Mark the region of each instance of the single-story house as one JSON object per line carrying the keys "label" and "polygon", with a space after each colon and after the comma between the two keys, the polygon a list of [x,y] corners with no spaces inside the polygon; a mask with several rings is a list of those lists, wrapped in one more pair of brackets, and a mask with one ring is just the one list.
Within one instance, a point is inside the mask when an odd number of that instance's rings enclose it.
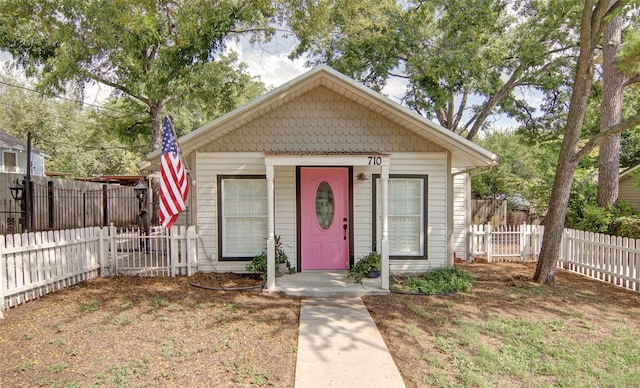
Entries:
{"label": "single-story house", "polygon": [[[470,213],[467,197],[470,193],[469,173],[494,166],[497,156],[323,64],[181,138],[179,144],[192,180],[187,212],[177,223],[196,225],[201,242],[198,251],[200,271],[244,271],[249,259],[267,249],[269,259],[266,289],[275,288],[273,243],[278,235],[297,271],[347,270],[359,258],[375,250],[382,255],[381,289],[389,289],[389,272],[421,272],[453,263],[454,251],[459,257],[466,256],[466,234]],[[154,151],[139,166],[149,170],[159,170],[160,151]]]}
{"label": "single-story house", "polygon": [[[27,154],[28,146],[26,142],[4,132],[0,132],[0,145],[2,172],[9,173],[26,174],[27,170]],[[45,158],[49,156],[44,152],[32,146],[31,153],[31,176],[45,176],[45,166],[44,168]]]}
{"label": "single-story house", "polygon": [[640,165],[635,165],[637,166],[630,167],[621,172],[619,175],[618,199],[622,200],[632,207],[636,211],[640,211]]}

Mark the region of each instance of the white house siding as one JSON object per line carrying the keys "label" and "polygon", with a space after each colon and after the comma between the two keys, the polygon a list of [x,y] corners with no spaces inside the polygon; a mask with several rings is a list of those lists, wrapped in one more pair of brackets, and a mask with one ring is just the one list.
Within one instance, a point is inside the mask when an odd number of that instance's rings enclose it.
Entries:
{"label": "white house siding", "polygon": [[620,180],[619,185],[619,199],[624,201],[631,206],[637,211],[640,211],[640,188],[633,183],[636,178],[636,174],[632,173],[632,174],[626,176]]}
{"label": "white house siding", "polygon": [[[427,228],[427,246],[428,260],[417,259],[399,260],[395,259],[391,260],[391,272],[422,272],[446,264],[447,251],[446,216],[447,202],[446,189],[447,173],[446,155],[443,151],[432,153],[394,153],[390,155],[391,163],[388,174],[412,174],[428,176],[427,193]],[[380,174],[378,167],[356,166],[354,170],[354,182],[353,186],[354,194],[354,256],[356,261],[371,251],[372,241],[372,201],[373,197],[372,193],[373,183],[371,178],[372,174]],[[362,172],[368,179],[364,181],[360,181],[355,177]]]}
{"label": "white house siding", "polygon": [[[215,188],[216,174],[265,174],[264,152],[324,153],[337,155],[352,152],[385,153],[391,155],[390,174],[413,174],[428,175],[428,237],[427,244],[428,260],[392,260],[391,270],[401,272],[419,272],[446,264],[447,253],[447,155],[444,149],[406,129],[378,113],[321,86],[260,116],[210,143],[203,144],[197,151],[197,192],[198,228],[202,241],[198,259],[202,270],[243,271],[246,262],[217,262],[216,195]],[[372,241],[372,184],[371,175],[380,173],[380,167],[354,166],[353,199],[354,257],[358,259],[371,251]],[[275,166],[276,223],[275,230],[281,237],[292,263],[296,263],[296,197],[295,166]],[[369,180],[360,181],[355,178],[363,171]]]}
{"label": "white house siding", "polygon": [[468,174],[458,174],[454,176],[453,189],[453,250],[458,258],[466,258],[467,248],[467,231],[466,229],[468,216],[468,203],[466,200],[470,194],[469,185],[468,187],[469,179]]}
{"label": "white house siding", "polygon": [[274,170],[275,172],[274,182],[275,188],[275,231],[276,235],[280,235],[284,250],[289,258],[292,265],[296,267],[297,258],[296,229],[297,231],[296,214],[296,193],[295,166],[276,166]]}
{"label": "white house siding", "polygon": [[217,175],[265,175],[264,155],[260,153],[199,153],[196,158],[197,162],[197,183],[195,187],[197,191],[197,228],[200,241],[198,256],[199,270],[205,272],[215,271],[222,272],[232,271],[241,272],[245,271],[246,261],[218,261],[217,200]]}
{"label": "white house siding", "polygon": [[391,155],[391,164],[389,174],[421,174],[428,175],[427,198],[428,207],[427,212],[427,260],[412,259],[408,260],[391,260],[391,272],[422,272],[433,268],[440,267],[446,264],[447,250],[447,227],[446,223],[447,217],[447,179],[448,175],[446,153],[441,152],[437,153],[395,153]]}

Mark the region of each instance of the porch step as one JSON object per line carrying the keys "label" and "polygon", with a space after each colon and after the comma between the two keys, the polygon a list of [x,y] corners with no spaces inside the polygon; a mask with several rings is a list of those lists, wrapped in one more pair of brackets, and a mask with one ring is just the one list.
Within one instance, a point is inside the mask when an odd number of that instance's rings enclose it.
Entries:
{"label": "porch step", "polygon": [[362,284],[355,283],[352,279],[348,278],[347,271],[338,271],[326,272],[315,271],[313,272],[304,272],[292,274],[286,274],[281,277],[276,278],[276,285],[275,292],[282,292],[288,295],[311,298],[335,298],[358,297],[372,295],[388,295],[390,291],[381,289],[381,282],[380,278],[374,279],[363,279]]}

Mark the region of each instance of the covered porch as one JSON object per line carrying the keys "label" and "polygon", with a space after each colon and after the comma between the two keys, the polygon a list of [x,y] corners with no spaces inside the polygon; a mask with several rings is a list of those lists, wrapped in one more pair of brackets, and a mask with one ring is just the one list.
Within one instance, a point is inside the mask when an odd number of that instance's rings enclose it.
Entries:
{"label": "covered porch", "polygon": [[[267,191],[267,277],[265,289],[269,291],[275,291],[279,289],[278,283],[294,280],[292,279],[276,278],[275,263],[275,231],[276,227],[275,206],[275,166],[292,166],[296,167],[311,166],[323,166],[327,167],[336,166],[366,166],[379,168],[380,177],[381,213],[381,238],[378,250],[381,256],[381,275],[377,282],[377,289],[388,293],[390,272],[389,255],[388,198],[388,189],[390,158],[388,154],[374,153],[336,153],[332,154],[322,153],[279,153],[271,152],[265,154],[266,181]],[[321,272],[312,271],[295,274],[295,281],[300,283],[300,287],[308,288],[313,287],[315,282],[319,284],[323,281],[337,289],[361,286],[347,279],[346,271],[338,272],[326,271],[326,278],[317,274]],[[289,283],[288,287],[299,288],[295,282]]]}

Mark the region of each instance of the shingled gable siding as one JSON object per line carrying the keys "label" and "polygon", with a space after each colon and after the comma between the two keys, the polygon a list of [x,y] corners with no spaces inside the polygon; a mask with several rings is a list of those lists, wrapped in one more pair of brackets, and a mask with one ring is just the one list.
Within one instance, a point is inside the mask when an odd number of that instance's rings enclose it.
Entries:
{"label": "shingled gable siding", "polygon": [[316,152],[320,151],[333,152],[337,151],[350,152],[441,152],[442,148],[411,132],[380,114],[331,91],[321,87],[309,92],[290,102],[284,104],[224,136],[212,143],[206,144],[199,148],[198,152],[260,152],[264,151],[279,152]]}

